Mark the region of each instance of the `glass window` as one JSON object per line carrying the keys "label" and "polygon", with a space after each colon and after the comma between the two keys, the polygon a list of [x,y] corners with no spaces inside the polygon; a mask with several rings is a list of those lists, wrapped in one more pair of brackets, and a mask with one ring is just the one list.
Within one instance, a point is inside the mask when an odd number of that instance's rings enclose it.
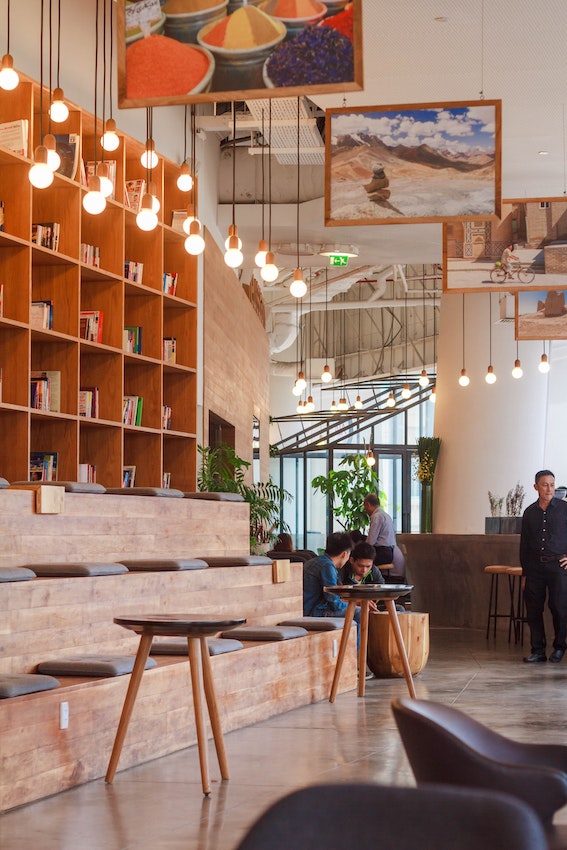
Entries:
{"label": "glass window", "polygon": [[400,413],[376,425],[374,429],[374,443],[382,445],[397,445],[405,443],[405,412]]}
{"label": "glass window", "polygon": [[297,548],[306,548],[316,552],[320,549],[324,550],[327,530],[327,517],[328,507],[327,498],[318,491],[314,491],[310,483],[317,475],[327,475],[327,453],[306,454],[306,485],[307,489],[306,510],[306,520],[305,543],[297,542]]}

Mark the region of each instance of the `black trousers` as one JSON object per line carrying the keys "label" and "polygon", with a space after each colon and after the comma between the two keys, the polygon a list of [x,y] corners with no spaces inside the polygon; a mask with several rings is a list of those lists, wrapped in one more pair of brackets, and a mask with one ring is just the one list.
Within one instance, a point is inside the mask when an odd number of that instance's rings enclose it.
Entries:
{"label": "black trousers", "polygon": [[375,546],[376,556],[375,554],[374,564],[378,566],[385,564],[389,564],[393,563],[393,547],[383,546]]}
{"label": "black trousers", "polygon": [[527,619],[531,635],[531,647],[532,653],[544,652],[546,645],[546,639],[543,615],[546,598],[552,616],[554,631],[554,638],[553,645],[554,649],[567,649],[567,571],[560,566],[558,561],[543,564],[532,563],[526,571],[526,578],[524,594]]}

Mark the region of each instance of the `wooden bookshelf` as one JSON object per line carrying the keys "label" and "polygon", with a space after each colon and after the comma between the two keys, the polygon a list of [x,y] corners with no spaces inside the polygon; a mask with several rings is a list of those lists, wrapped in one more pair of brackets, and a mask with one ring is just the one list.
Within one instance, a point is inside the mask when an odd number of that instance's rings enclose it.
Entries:
{"label": "wooden bookshelf", "polygon": [[[16,90],[0,93],[0,122],[27,119],[29,123],[27,158],[0,147],[0,199],[5,203],[5,229],[0,234],[0,281],[3,285],[3,314],[0,318],[0,366],[4,380],[0,409],[0,475],[10,480],[26,480],[29,473],[29,452],[57,451],[59,480],[77,479],[80,462],[96,465],[96,480],[107,487],[121,486],[123,465],[136,466],[136,485],[161,487],[164,472],[171,473],[171,487],[194,491],[196,483],[196,430],[197,296],[196,259],[184,251],[184,234],[171,229],[171,210],[186,207],[187,199],[176,187],[178,166],[161,158],[151,177],[162,205],[157,228],[147,234],[136,226],[135,213],[124,205],[124,180],[146,177],[139,160],[144,144],[121,134],[121,147],[104,158],[116,160],[116,194],[99,217],[84,212],[81,201],[87,188],[82,184],[80,166],[73,180],[56,173],[51,187],[38,191],[27,180],[35,146],[39,143],[39,84],[24,77]],[[100,121],[96,134],[93,115],[71,104],[69,120],[56,129],[56,133],[80,133],[80,159],[90,161],[103,156],[98,141],[103,129]],[[55,370],[61,374],[61,411],[34,411],[30,406],[30,371]],[[57,252],[31,243],[32,223],[57,222],[61,225]],[[100,310],[104,317],[101,343],[80,339],[80,310]],[[30,326],[30,302],[43,300],[53,302],[53,327],[40,330]],[[79,388],[99,387],[99,418],[79,416]],[[143,396],[142,423],[138,426],[122,424],[123,395]],[[142,350],[139,355],[123,352],[123,328],[129,326],[142,327]],[[143,276],[140,284],[125,280],[124,264],[127,259],[143,263]],[[100,267],[82,262],[81,243],[100,248]],[[176,337],[176,364],[163,363],[163,337]],[[178,273],[176,295],[163,293],[163,273]],[[162,429],[162,406],[172,407],[171,429]],[[44,92],[44,109],[48,107],[48,93]],[[44,131],[49,123],[44,113]]]}

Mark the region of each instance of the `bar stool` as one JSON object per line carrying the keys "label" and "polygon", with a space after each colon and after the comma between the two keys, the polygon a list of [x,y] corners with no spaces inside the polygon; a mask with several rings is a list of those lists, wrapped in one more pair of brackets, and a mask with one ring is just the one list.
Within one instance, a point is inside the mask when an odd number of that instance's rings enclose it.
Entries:
{"label": "bar stool", "polygon": [[[491,576],[490,594],[489,599],[486,633],[486,640],[489,636],[491,621],[493,622],[493,636],[496,637],[497,620],[501,618],[508,620],[508,640],[510,643],[512,630],[516,633],[516,625],[515,602],[513,592],[513,575],[509,573],[509,569],[516,569],[506,565],[489,565],[484,568],[484,572]],[[499,579],[501,575],[505,575],[508,583],[509,603],[508,613],[501,613],[499,609],[498,597],[499,593]]]}
{"label": "bar stool", "polygon": [[112,784],[145,666],[154,636],[187,637],[188,651],[202,786],[204,795],[210,795],[210,784],[203,698],[205,696],[222,779],[229,779],[229,772],[206,638],[223,630],[227,630],[246,623],[246,618],[215,619],[206,615],[178,614],[157,614],[153,615],[137,615],[113,618],[115,623],[140,634],[140,641],[120,719],[105,779],[107,783]]}
{"label": "bar stool", "polygon": [[[511,584],[510,591],[513,599],[515,598],[514,630],[515,640],[515,645],[519,642],[522,646],[524,642],[524,626],[526,622],[525,603],[522,582],[522,577],[523,571],[519,565],[514,567],[508,567],[507,571],[510,578]],[[518,581],[518,586],[516,592],[516,581]]]}

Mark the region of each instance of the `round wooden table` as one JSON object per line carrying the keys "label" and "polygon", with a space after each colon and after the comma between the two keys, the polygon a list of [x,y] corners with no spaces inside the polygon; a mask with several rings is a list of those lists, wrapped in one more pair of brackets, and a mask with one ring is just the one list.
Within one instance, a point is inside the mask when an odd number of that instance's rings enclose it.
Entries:
{"label": "round wooden table", "polygon": [[140,642],[125,699],[105,779],[107,783],[112,783],[118,763],[139,687],[154,636],[174,636],[187,638],[199,758],[203,792],[207,797],[210,793],[210,784],[203,694],[206,700],[213,737],[222,779],[229,779],[229,772],[206,638],[216,634],[246,623],[246,618],[216,619],[207,614],[150,614],[123,616],[114,618],[115,623],[140,635]]}
{"label": "round wooden table", "polygon": [[368,640],[369,610],[369,602],[383,600],[391,623],[410,696],[415,699],[416,693],[407,654],[401,631],[395,604],[395,600],[411,592],[414,586],[386,584],[360,584],[358,585],[343,585],[324,587],[325,592],[335,594],[348,603],[345,615],[345,621],[329,700],[332,704],[335,699],[345,654],[356,607],[360,605],[360,637],[358,655],[358,697],[365,696],[365,675]]}

